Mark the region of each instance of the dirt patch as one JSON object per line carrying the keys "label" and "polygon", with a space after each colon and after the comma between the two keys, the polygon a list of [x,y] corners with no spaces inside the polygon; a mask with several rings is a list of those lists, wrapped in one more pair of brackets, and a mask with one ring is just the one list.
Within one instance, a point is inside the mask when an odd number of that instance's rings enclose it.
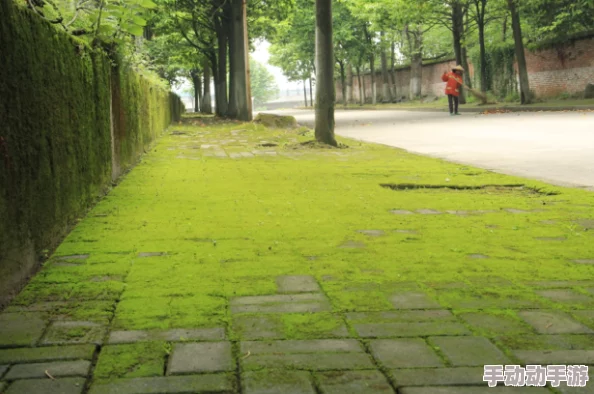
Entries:
{"label": "dirt patch", "polygon": [[349,148],[347,145],[339,143],[338,146],[334,146],[326,144],[313,140],[304,142],[301,143],[289,144],[284,147],[287,149],[295,150],[306,149],[326,149],[330,150],[335,149],[345,149]]}
{"label": "dirt patch", "polygon": [[380,184],[381,187],[387,188],[397,191],[425,189],[465,190],[475,191],[478,190],[492,192],[525,192],[529,194],[534,194],[550,196],[551,195],[558,195],[558,192],[550,191],[529,187],[522,184],[487,185],[466,185],[422,184],[403,183],[401,184]]}

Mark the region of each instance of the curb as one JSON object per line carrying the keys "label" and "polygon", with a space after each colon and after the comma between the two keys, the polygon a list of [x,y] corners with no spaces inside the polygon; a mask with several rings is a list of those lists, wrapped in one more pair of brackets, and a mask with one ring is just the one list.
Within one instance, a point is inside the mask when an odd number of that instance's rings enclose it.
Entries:
{"label": "curb", "polygon": [[[590,111],[594,110],[594,106],[588,105],[583,106],[551,107],[541,106],[543,107],[524,107],[516,106],[504,107],[506,106],[498,107],[476,107],[466,108],[460,107],[458,112],[465,113],[483,113],[487,111],[518,112],[551,112],[574,111]],[[449,111],[447,107],[441,108],[421,108],[417,107],[407,108],[384,108],[380,107],[370,108],[344,108],[336,105],[335,111],[355,111],[359,110],[378,111],[406,111],[429,112],[447,112]]]}

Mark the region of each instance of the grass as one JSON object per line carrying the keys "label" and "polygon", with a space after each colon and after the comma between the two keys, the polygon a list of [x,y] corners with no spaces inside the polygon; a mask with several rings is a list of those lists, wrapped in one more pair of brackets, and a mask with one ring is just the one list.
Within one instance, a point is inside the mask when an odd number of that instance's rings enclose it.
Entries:
{"label": "grass", "polygon": [[[594,259],[594,233],[575,221],[594,219],[594,194],[580,190],[563,188],[415,155],[398,149],[341,139],[344,149],[319,149],[314,145],[299,145],[312,137],[301,130],[273,130],[257,124],[225,123],[193,115],[160,139],[134,170],[82,220],[8,309],[21,310],[52,301],[54,306],[43,310],[48,316],[109,323],[112,330],[144,330],[225,326],[229,337],[242,339],[228,308],[232,297],[277,294],[276,277],[280,275],[312,275],[331,302],[332,311],[318,314],[287,314],[273,318],[286,339],[329,338],[345,326],[344,313],[393,310],[389,296],[416,287],[458,314],[477,313],[504,317],[513,328],[498,344],[537,346],[515,313],[526,305],[571,312],[592,306],[557,303],[537,295],[538,281],[575,281],[574,290],[589,295],[580,281],[593,277],[594,265],[572,263],[573,259]],[[169,343],[153,342],[146,344],[104,346],[94,376],[103,381],[111,378],[161,375]],[[261,150],[276,153],[234,159],[207,156],[200,145],[220,145],[228,154]],[[396,215],[391,210],[494,211],[482,214]],[[60,256],[90,254],[73,265],[60,265]],[[422,188],[388,188],[380,185],[409,184],[431,186]],[[475,333],[489,335],[499,334],[484,326]],[[380,236],[369,236],[358,230],[381,230]],[[490,257],[482,260],[468,257],[474,253]],[[274,142],[277,146],[261,148],[263,141]],[[509,208],[531,211],[527,213],[510,213]],[[138,257],[143,252],[162,253],[148,257]],[[375,322],[373,313],[361,321]],[[562,241],[538,240],[559,237]],[[360,247],[339,247],[349,243]]]}

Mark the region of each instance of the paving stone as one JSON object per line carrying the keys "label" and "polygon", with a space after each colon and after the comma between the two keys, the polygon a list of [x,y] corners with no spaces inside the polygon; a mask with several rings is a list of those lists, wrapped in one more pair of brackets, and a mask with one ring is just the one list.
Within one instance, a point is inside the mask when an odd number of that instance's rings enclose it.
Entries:
{"label": "paving stone", "polygon": [[244,354],[248,352],[252,354],[293,353],[302,353],[306,354],[319,352],[334,353],[365,353],[359,342],[353,339],[320,339],[318,340],[296,340],[274,341],[245,341],[241,342],[241,352]]}
{"label": "paving stone", "polygon": [[[580,219],[576,221],[576,222],[584,228],[587,229],[594,229],[594,219]],[[591,207],[590,205],[589,207]]]}
{"label": "paving stone", "polygon": [[198,343],[176,344],[171,357],[168,369],[168,375],[191,373],[215,372],[222,371],[229,371],[235,368],[234,362],[231,353],[231,346],[229,342],[209,342],[207,343]]}
{"label": "paving stone", "polygon": [[589,334],[594,332],[585,326],[575,321],[566,315],[559,312],[533,311],[521,311],[519,313],[520,317],[533,327],[539,334],[580,334],[584,333]]}
{"label": "paving stone", "polygon": [[0,393],[4,394],[3,393],[5,392],[5,388],[7,387],[7,383],[5,382],[0,381]]}
{"label": "paving stone", "polygon": [[76,255],[57,256],[56,257],[57,259],[64,260],[84,260],[89,258],[91,256],[88,254],[78,254]]}
{"label": "paving stone", "polygon": [[375,359],[379,361],[382,365],[388,368],[407,368],[430,367],[443,367],[444,365],[436,353],[421,339],[399,339],[397,340],[374,340],[370,341],[370,345],[371,351]]}
{"label": "paving stone", "polygon": [[354,327],[359,336],[369,338],[409,337],[413,337],[435,335],[470,335],[470,331],[466,327],[459,323],[455,322],[412,322],[408,323],[382,323],[354,324]]}
{"label": "paving stone", "polygon": [[243,368],[247,370],[269,368],[276,368],[297,369],[323,371],[332,370],[372,369],[374,366],[369,356],[364,353],[323,353],[319,352],[314,354],[310,353],[267,354],[263,354],[251,355],[242,361]]}
{"label": "paving stone", "polygon": [[336,371],[321,373],[317,375],[320,388],[324,394],[393,394],[394,392],[392,388],[383,374],[376,370],[371,371]]}
{"label": "paving stone", "polygon": [[566,288],[578,286],[583,287],[594,286],[594,281],[538,281],[528,282],[527,284],[532,287],[549,288]]}
{"label": "paving stone", "polygon": [[139,342],[146,341],[183,341],[192,340],[215,341],[219,341],[225,339],[225,333],[224,328],[205,328],[203,329],[174,329],[166,331],[143,331],[139,330],[129,331],[113,331],[110,333],[109,342],[110,344]]}
{"label": "paving stone", "polygon": [[231,300],[231,313],[294,313],[317,312],[332,311],[331,305],[323,294],[315,293],[304,293],[300,294],[263,296],[255,296],[235,298]]}
{"label": "paving stone", "polygon": [[456,367],[454,368],[447,368],[399,369],[391,370],[390,372],[397,386],[438,386],[461,385],[483,385],[484,383],[482,378],[484,371],[483,367]]}
{"label": "paving stone", "polygon": [[84,360],[79,360],[77,361],[65,361],[45,363],[21,364],[12,366],[12,367],[4,379],[9,380],[39,378],[47,378],[45,371],[54,377],[70,377],[77,376],[86,377],[89,371],[91,365],[90,361]]}
{"label": "paving stone", "polygon": [[509,208],[511,209],[506,209],[504,210],[510,213],[519,214],[530,213],[530,211],[523,210],[519,209]]}
{"label": "paving stone", "polygon": [[443,307],[435,301],[429,298],[425,293],[415,292],[408,292],[406,293],[395,294],[390,297],[391,304],[392,303],[396,309],[442,309]]}
{"label": "paving stone", "polygon": [[12,346],[32,346],[39,340],[46,326],[46,322],[42,319],[43,315],[39,313],[4,313],[0,315],[0,347]]}
{"label": "paving stone", "polygon": [[527,364],[540,364],[545,365],[549,364],[580,365],[594,365],[594,350],[517,350],[513,352],[515,357]]}
{"label": "paving stone", "polygon": [[390,213],[397,215],[408,215],[415,214],[412,211],[404,210],[391,210]]}
{"label": "paving stone", "polygon": [[241,315],[233,317],[233,329],[243,340],[266,339],[280,339],[284,338],[284,328],[282,322],[278,319],[268,316],[257,316]]}
{"label": "paving stone", "polygon": [[56,321],[52,323],[43,339],[42,343],[47,345],[60,344],[92,343],[101,344],[106,331],[106,327],[93,322],[79,321]]}
{"label": "paving stone", "polygon": [[339,248],[356,249],[361,249],[366,247],[365,243],[358,241],[348,240],[339,246]]}
{"label": "paving stone", "polygon": [[486,364],[508,364],[509,359],[494,345],[488,339],[481,337],[472,337],[434,337],[430,338],[431,342],[439,347],[440,351],[449,359],[453,366],[482,366]]}
{"label": "paving stone", "polygon": [[148,257],[163,256],[167,254],[166,252],[142,252],[138,254],[138,257]]}
{"label": "paving stone", "polygon": [[454,215],[462,216],[466,216],[470,214],[470,212],[469,211],[461,210],[447,210],[446,213]]}
{"label": "paving stone", "polygon": [[293,276],[280,276],[276,278],[276,282],[278,287],[278,293],[297,293],[316,292],[320,292],[321,290],[317,282],[313,276],[303,275],[297,275]]}
{"label": "paving stone", "polygon": [[557,290],[546,290],[536,291],[535,293],[541,296],[549,299],[556,302],[574,305],[594,305],[594,298],[584,295],[568,289],[561,289]]}
{"label": "paving stone", "polygon": [[8,370],[8,366],[6,365],[0,365],[0,378],[2,378],[2,377],[7,370]]}
{"label": "paving stone", "polygon": [[243,157],[254,157],[254,155],[252,153],[248,152],[240,152],[240,155]]}
{"label": "paving stone", "polygon": [[91,360],[95,349],[95,345],[72,345],[68,346],[57,346],[30,348],[21,348],[0,350],[0,364],[13,364],[22,363],[41,362],[59,360],[75,360],[80,359],[87,360]]}
{"label": "paving stone", "polygon": [[302,371],[256,371],[252,372],[247,372],[243,374],[242,385],[244,394],[315,394],[316,392],[313,385],[310,372]]}
{"label": "paving stone", "polygon": [[46,378],[44,379],[39,379],[19,380],[12,383],[4,394],[82,394],[85,384],[85,378],[64,378],[53,380]]}
{"label": "paving stone", "polygon": [[481,254],[469,254],[468,257],[472,259],[488,259],[489,257],[489,256]]}
{"label": "paving stone", "polygon": [[229,157],[232,158],[240,158],[243,156],[239,153],[229,153]]}
{"label": "paving stone", "polygon": [[574,262],[578,264],[594,264],[594,259],[579,259],[575,260],[571,260]]}
{"label": "paving stone", "polygon": [[389,322],[443,322],[450,321],[457,322],[455,317],[449,310],[401,310],[403,311],[375,312],[352,312],[345,315],[350,322],[380,322],[384,321]]}
{"label": "paving stone", "polygon": [[505,315],[497,315],[486,313],[463,313],[458,316],[474,328],[477,328],[484,332],[497,335],[522,334],[530,334],[534,332],[527,324],[521,321],[513,319]]}
{"label": "paving stone", "polygon": [[400,229],[395,229],[397,230],[392,230],[397,233],[408,234],[418,234],[418,231],[414,230]]}
{"label": "paving stone", "polygon": [[385,232],[382,230],[357,230],[357,232],[371,237],[379,237],[385,235]]}
{"label": "paving stone", "polygon": [[399,394],[500,394],[498,393],[507,394],[517,394],[521,390],[523,394],[545,394],[550,392],[547,388],[533,387],[523,387],[519,389],[516,387],[488,387],[485,383],[483,387],[461,386],[438,387],[436,386],[414,387],[405,387],[399,389]]}
{"label": "paving stone", "polygon": [[235,393],[234,386],[234,376],[225,374],[203,374],[199,375],[175,376],[122,379],[115,380],[107,384],[94,384],[88,394],[168,394],[191,393],[210,393],[208,394],[221,393],[228,394]]}
{"label": "paving stone", "polygon": [[536,240],[543,241],[553,242],[554,241],[566,241],[566,238],[564,237],[535,237]]}
{"label": "paving stone", "polygon": [[435,215],[443,213],[441,212],[436,210],[428,209],[420,209],[415,211],[417,212],[417,213],[425,215]]}

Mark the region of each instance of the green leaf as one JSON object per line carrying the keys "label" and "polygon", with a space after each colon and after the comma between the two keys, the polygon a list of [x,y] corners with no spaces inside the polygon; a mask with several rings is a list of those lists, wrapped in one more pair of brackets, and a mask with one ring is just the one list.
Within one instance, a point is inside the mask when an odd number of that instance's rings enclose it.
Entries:
{"label": "green leaf", "polygon": [[150,0],[140,0],[139,3],[139,5],[147,9],[153,9],[157,8],[157,4]]}

